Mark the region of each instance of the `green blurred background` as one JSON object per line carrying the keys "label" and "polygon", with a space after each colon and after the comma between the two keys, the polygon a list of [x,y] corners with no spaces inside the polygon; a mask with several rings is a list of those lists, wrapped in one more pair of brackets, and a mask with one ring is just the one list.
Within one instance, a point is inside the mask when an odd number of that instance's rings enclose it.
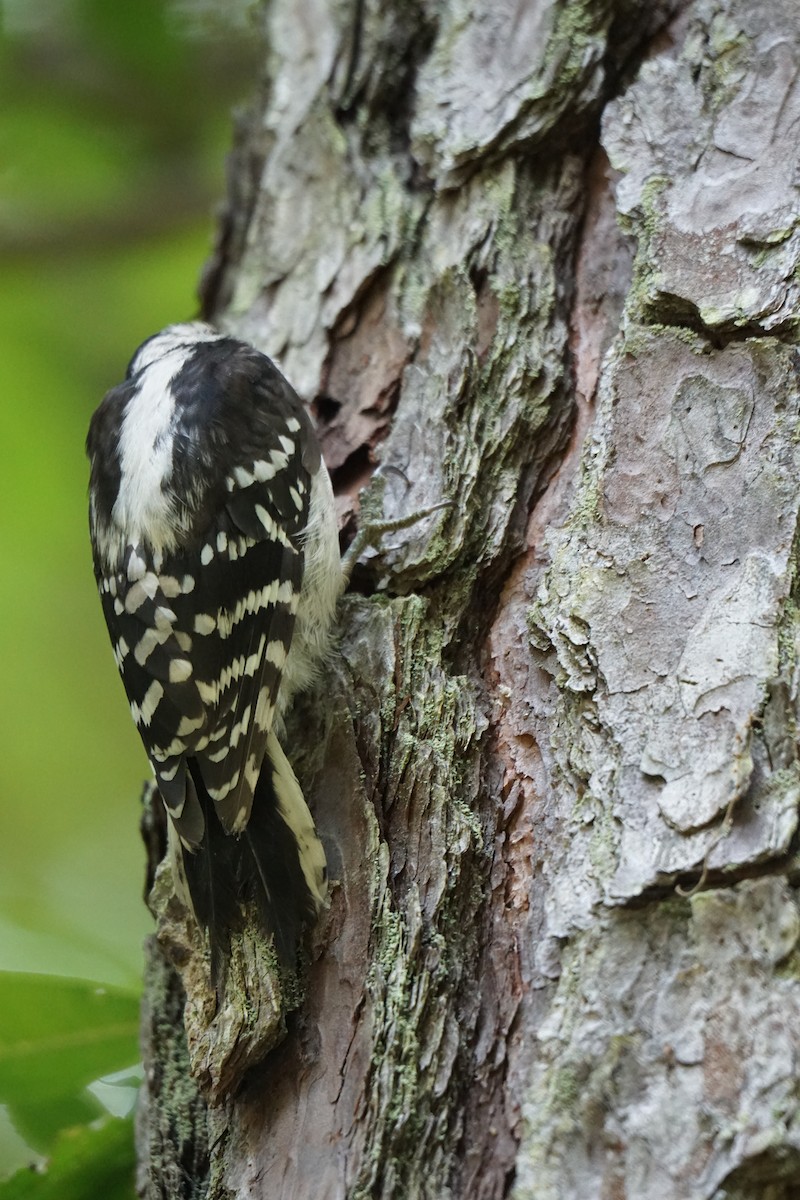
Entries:
{"label": "green blurred background", "polygon": [[[94,1119],[103,1107],[83,1094],[84,1083],[135,1060],[135,1012],[140,980],[142,938],[151,923],[142,901],[143,851],[138,835],[139,795],[147,768],[114,665],[94,587],[86,525],[85,434],[91,414],[107,388],[120,381],[133,348],[162,325],[196,314],[195,286],[214,239],[214,209],[224,196],[224,162],[231,138],[231,106],[251,91],[258,72],[259,37],[252,3],[233,0],[0,0],[0,455],[0,642],[2,755],[0,759],[0,1124],[0,1175],[58,1146],[58,1129]],[[107,1054],[72,1055],[63,1079],[54,1078],[65,1037],[102,1049],[114,1028]],[[49,1195],[16,1177],[0,1187],[0,1196]],[[62,1178],[52,1177],[53,1195],[83,1195]],[[118,1194],[106,1180],[102,1196],[131,1195],[128,1182]],[[114,1128],[114,1151],[131,1139]],[[65,977],[101,984],[100,992]]]}

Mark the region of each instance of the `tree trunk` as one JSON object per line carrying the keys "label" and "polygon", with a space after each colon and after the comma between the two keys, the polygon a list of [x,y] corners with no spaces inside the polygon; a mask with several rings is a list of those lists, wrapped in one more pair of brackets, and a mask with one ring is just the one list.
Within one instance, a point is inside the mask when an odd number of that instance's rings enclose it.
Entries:
{"label": "tree trunk", "polygon": [[237,134],[228,217],[205,286],[206,311],[272,355],[315,411],[345,515],[378,460],[366,506],[391,518],[449,498],[455,505],[394,538],[371,558],[341,608],[341,644],[291,727],[290,748],[319,821],[336,885],[300,1010],[288,1019],[288,1035],[231,1099],[210,1109],[187,1076],[179,980],[151,944],[144,1033],[147,1085],[140,1121],[141,1191],[153,1197],[427,1200],[736,1200],[800,1196],[800,968],[796,836],[800,777],[796,746],[798,647],[794,546],[800,500],[800,394],[796,356],[800,31],[795,0],[559,0],[275,0],[267,7],[267,86]]}

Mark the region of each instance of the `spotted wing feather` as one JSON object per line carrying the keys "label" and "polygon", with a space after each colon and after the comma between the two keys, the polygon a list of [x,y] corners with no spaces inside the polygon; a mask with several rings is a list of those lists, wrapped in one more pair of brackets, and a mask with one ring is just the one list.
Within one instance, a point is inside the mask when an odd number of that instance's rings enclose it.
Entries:
{"label": "spotted wing feather", "polygon": [[[158,558],[143,545],[129,546],[116,575],[110,579],[96,566],[103,607],[123,681],[160,790],[181,836],[191,847],[200,843],[205,825],[192,772],[198,771],[226,832],[239,831],[246,824],[274,715],[283,664],[290,648],[303,572],[302,534],[308,519],[310,473],[302,455],[302,439],[287,436],[287,415],[300,407],[280,375],[264,377],[263,356],[244,354],[223,356],[216,377],[206,369],[201,383],[182,377],[172,385],[188,390],[193,400],[183,405],[183,427],[176,431],[174,473],[188,489],[193,458],[209,449],[198,445],[194,421],[203,422],[202,404],[225,402],[247,406],[246,421],[252,459],[225,465],[225,444],[212,447],[221,467],[218,484],[201,513],[203,526],[184,550]],[[304,415],[300,412],[288,426],[299,432]]]}

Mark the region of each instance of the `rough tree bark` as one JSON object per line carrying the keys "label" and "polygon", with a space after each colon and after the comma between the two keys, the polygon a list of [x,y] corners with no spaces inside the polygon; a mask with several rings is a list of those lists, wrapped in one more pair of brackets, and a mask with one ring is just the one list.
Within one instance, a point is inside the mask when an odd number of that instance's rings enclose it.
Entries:
{"label": "rough tree bark", "polygon": [[144,1030],[147,1085],[140,1119],[141,1187],[146,1197],[201,1197],[603,1200],[786,1200],[800,1194],[800,912],[798,908],[797,599],[795,571],[800,435],[797,356],[800,33],[795,0],[273,0],[265,14],[269,50],[264,92],[237,131],[228,217],[205,287],[206,310],[272,355],[315,409],[345,511],[376,460],[393,468],[371,484],[367,502],[390,517],[450,497],[456,504],[373,557],[341,610],[339,651],[295,718],[292,747],[326,841],[336,887],[299,1011],[289,1018],[288,1035],[229,1101],[210,1109],[187,1076],[179,980],[150,945]]}

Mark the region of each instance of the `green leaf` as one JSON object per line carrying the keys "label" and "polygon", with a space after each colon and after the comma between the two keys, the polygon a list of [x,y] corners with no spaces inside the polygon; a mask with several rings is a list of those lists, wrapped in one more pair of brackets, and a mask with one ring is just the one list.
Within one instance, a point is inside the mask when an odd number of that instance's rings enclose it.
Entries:
{"label": "green leaf", "polygon": [[68,1126],[85,1123],[98,1115],[99,1105],[85,1089],[93,1080],[129,1065],[137,1060],[138,1000],[135,994],[69,978],[0,973],[0,1009],[4,1017],[0,1034],[0,1102],[8,1105],[16,1128],[34,1148],[48,1149],[57,1133]]}
{"label": "green leaf", "polygon": [[135,1163],[132,1121],[109,1118],[92,1126],[63,1132],[44,1170],[22,1168],[0,1186],[0,1200],[88,1200],[91,1196],[103,1200],[135,1200],[133,1179]]}

